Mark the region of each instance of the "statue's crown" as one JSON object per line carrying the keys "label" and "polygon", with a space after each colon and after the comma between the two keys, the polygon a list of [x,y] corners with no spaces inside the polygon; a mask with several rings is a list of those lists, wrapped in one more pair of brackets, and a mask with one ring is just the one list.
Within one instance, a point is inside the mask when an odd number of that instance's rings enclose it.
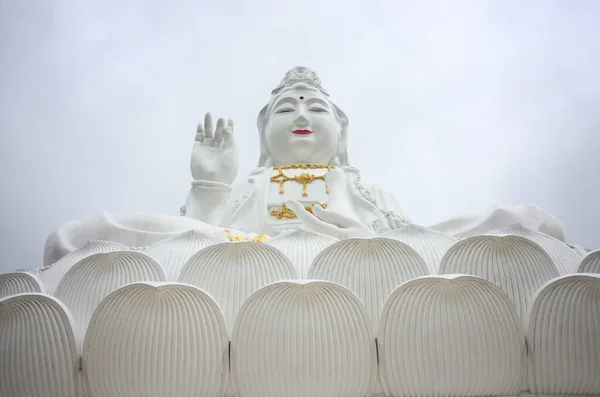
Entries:
{"label": "statue's crown", "polygon": [[317,74],[309,68],[301,66],[297,66],[289,70],[285,75],[278,87],[277,87],[272,91],[272,95],[275,95],[282,91],[284,88],[289,87],[297,83],[304,83],[321,91],[323,94],[328,95],[326,91],[321,85],[321,81]]}

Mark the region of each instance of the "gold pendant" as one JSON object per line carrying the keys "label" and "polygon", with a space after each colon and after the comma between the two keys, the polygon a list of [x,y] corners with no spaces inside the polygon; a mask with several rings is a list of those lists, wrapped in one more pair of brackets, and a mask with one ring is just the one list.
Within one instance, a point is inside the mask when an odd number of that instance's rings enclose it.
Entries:
{"label": "gold pendant", "polygon": [[[284,204],[281,205],[281,210],[271,210],[270,215],[280,219],[286,218],[287,219],[293,219],[297,217],[296,213],[290,209]],[[306,211],[314,215],[313,210],[314,205],[320,205],[323,209],[327,209],[327,204],[312,204],[312,205],[304,207]]]}
{"label": "gold pendant", "polygon": [[[316,180],[320,180],[325,181],[325,175],[320,175],[318,176],[311,173],[304,172],[292,177],[285,174],[283,170],[292,169],[324,169],[328,171],[333,169],[333,166],[321,165],[301,164],[303,165],[294,165],[275,167],[274,169],[278,171],[278,174],[270,178],[270,182],[279,183],[279,194],[284,194],[284,186],[285,182],[293,181],[302,184],[302,196],[306,197],[308,194],[307,185]],[[326,185],[326,192],[328,195],[329,191],[328,186]]]}

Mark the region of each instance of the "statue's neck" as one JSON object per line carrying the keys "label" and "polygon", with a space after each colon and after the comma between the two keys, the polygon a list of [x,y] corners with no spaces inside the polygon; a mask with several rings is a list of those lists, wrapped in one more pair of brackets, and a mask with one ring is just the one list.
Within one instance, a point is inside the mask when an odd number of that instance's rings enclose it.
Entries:
{"label": "statue's neck", "polygon": [[277,164],[273,165],[273,168],[279,168],[284,167],[289,168],[296,167],[300,168],[309,167],[324,167],[322,168],[332,167],[332,166],[326,163],[310,163],[299,162],[295,163]]}
{"label": "statue's neck", "polygon": [[332,161],[332,159],[328,157],[326,158],[320,159],[316,159],[313,161],[273,161],[273,167],[287,166],[292,165],[323,165],[332,166],[337,165],[338,161]]}
{"label": "statue's neck", "polygon": [[286,159],[280,159],[272,158],[273,166],[276,167],[280,166],[297,165],[305,165],[309,164],[314,165],[316,164],[321,165],[336,165],[334,163],[339,163],[333,160],[337,157],[331,157],[330,155],[319,158],[312,158],[311,156],[307,156],[308,158],[299,155],[297,159],[293,154],[290,156]]}

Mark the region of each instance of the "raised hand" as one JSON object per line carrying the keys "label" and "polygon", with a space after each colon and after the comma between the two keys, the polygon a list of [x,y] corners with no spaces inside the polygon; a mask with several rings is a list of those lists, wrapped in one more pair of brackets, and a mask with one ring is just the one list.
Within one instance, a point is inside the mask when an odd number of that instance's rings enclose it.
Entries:
{"label": "raised hand", "polygon": [[233,134],[233,122],[229,119],[226,125],[224,118],[217,119],[216,128],[213,128],[212,114],[207,113],[204,121],[204,125],[198,124],[196,135],[192,152],[190,166],[193,179],[207,181],[225,183],[223,184],[231,185],[235,179],[238,171],[238,155]]}

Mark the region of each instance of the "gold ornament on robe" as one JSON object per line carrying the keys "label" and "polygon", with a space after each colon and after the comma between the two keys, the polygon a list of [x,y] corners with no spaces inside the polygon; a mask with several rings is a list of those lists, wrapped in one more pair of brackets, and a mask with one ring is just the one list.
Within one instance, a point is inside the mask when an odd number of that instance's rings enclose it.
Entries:
{"label": "gold ornament on robe", "polygon": [[[229,241],[237,242],[242,241],[249,241],[249,240],[244,236],[240,235],[232,235],[230,231],[226,229],[224,229],[224,231]],[[257,242],[262,243],[266,242],[271,238],[268,236],[263,234],[253,237],[250,241],[254,242]]]}
{"label": "gold ornament on robe", "polygon": [[[279,219],[287,218],[288,219],[292,219],[297,217],[297,215],[290,209],[284,204],[281,205],[281,210],[272,210],[270,211],[270,215],[278,218]],[[327,209],[327,204],[313,204],[310,206],[306,206],[304,207],[306,211],[312,214],[313,214],[313,207],[316,205],[320,205],[323,209]]]}
{"label": "gold ornament on robe", "polygon": [[[279,184],[279,194],[284,194],[284,183],[292,181],[302,184],[302,196],[307,196],[308,194],[307,185],[316,180],[320,180],[325,181],[325,175],[316,175],[308,172],[304,172],[292,177],[285,174],[283,170],[294,169],[300,169],[304,170],[317,169],[324,169],[328,171],[333,169],[333,167],[328,165],[299,164],[301,165],[291,165],[274,167],[274,170],[278,171],[278,174],[270,178],[270,182],[274,182]],[[328,187],[326,185],[326,193],[329,193]]]}

